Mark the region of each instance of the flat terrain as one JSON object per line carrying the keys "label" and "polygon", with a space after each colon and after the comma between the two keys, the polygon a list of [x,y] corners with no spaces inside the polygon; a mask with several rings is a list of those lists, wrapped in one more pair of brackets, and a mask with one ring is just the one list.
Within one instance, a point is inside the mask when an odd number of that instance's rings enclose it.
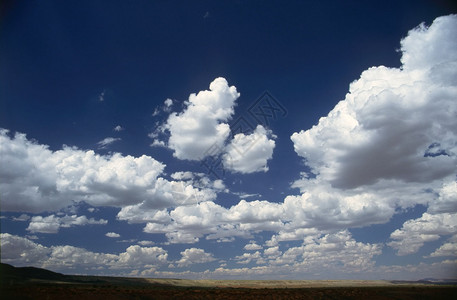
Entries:
{"label": "flat terrain", "polygon": [[381,281],[351,280],[272,280],[268,281],[260,280],[196,280],[174,279],[155,279],[65,275],[37,268],[17,268],[1,263],[1,272],[0,291],[1,299],[63,299],[67,300],[78,299],[95,299],[99,300],[108,299],[457,299],[457,283],[436,284],[425,282],[403,282]]}

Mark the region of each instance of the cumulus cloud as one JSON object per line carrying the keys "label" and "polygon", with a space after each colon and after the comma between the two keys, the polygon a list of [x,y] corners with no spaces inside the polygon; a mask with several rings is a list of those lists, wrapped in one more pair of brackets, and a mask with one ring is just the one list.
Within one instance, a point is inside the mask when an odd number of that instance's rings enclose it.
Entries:
{"label": "cumulus cloud", "polygon": [[52,151],[46,146],[27,139],[25,135],[17,133],[11,138],[7,130],[0,130],[0,164],[4,167],[0,168],[0,188],[2,192],[2,209],[6,211],[32,212],[55,211],[68,206],[75,201],[83,201],[94,206],[110,206],[123,207],[139,205],[144,209],[161,209],[181,205],[186,203],[210,200],[215,198],[215,193],[210,189],[198,189],[178,181],[169,181],[159,176],[166,166],[149,156],[144,155],[139,157],[125,156],[118,153],[101,156],[92,151],[85,151],[65,146],[62,150]]}
{"label": "cumulus cloud", "polygon": [[93,224],[100,225],[105,225],[109,222],[103,219],[97,220],[93,218],[88,219],[86,216],[68,215],[63,216],[65,217],[59,217],[55,215],[50,215],[46,217],[38,216],[32,217],[29,225],[26,230],[33,233],[39,232],[42,233],[57,233],[60,228],[66,228],[74,226],[81,226]]}
{"label": "cumulus cloud", "polygon": [[117,125],[113,130],[117,132],[123,131],[124,129],[121,125]]}
{"label": "cumulus cloud", "polygon": [[253,240],[252,239],[249,243],[244,246],[244,249],[250,251],[255,250],[259,250],[263,248],[260,245],[256,244],[257,243]]}
{"label": "cumulus cloud", "polygon": [[205,263],[210,262],[215,260],[215,259],[212,254],[208,253],[207,253],[202,249],[195,248],[185,249],[182,253],[181,251],[182,258],[178,261],[177,260],[178,267],[184,267],[193,264]]}
{"label": "cumulus cloud", "polygon": [[[445,215],[431,216],[436,213],[455,212],[457,149],[457,88],[457,68],[453,67],[457,64],[457,16],[438,17],[430,27],[422,25],[410,31],[401,42],[402,68],[373,67],[363,72],[358,80],[352,83],[344,100],[340,101],[330,113],[310,129],[294,133],[291,137],[296,152],[310,169],[312,174],[302,174],[302,178],[292,185],[301,189],[302,196],[287,196],[284,202],[286,214],[294,215],[292,223],[282,230],[287,236],[287,227],[301,224],[324,229],[358,227],[387,222],[399,207],[411,207],[417,204],[428,205],[428,214],[424,218],[440,218]],[[430,234],[405,243],[419,246],[424,239],[438,238],[441,233]],[[417,251],[415,246],[407,249],[394,241],[390,244],[402,251]],[[393,235],[394,240],[403,238],[400,230]]]}
{"label": "cumulus cloud", "polygon": [[109,232],[104,235],[111,238],[119,238],[120,236],[120,234],[113,232]]}
{"label": "cumulus cloud", "polygon": [[210,85],[209,90],[201,91],[197,94],[191,94],[183,112],[170,114],[170,115],[164,127],[170,132],[168,146],[174,151],[173,155],[179,159],[196,160],[200,160],[209,154],[205,153],[212,147],[224,148],[224,143],[230,132],[229,125],[225,122],[229,120],[234,112],[235,101],[240,95],[234,86],[229,87],[228,83],[225,79],[220,77],[215,79]]}
{"label": "cumulus cloud", "polygon": [[18,217],[13,217],[12,220],[15,221],[28,221],[30,218],[30,216],[26,214],[22,214]]}
{"label": "cumulus cloud", "polygon": [[168,100],[167,98],[164,102],[164,105],[168,108],[172,106],[173,104],[173,100],[168,98]]}
{"label": "cumulus cloud", "polygon": [[227,146],[223,158],[224,167],[232,171],[242,173],[250,173],[262,171],[264,172],[268,171],[267,161],[271,159],[273,154],[273,150],[275,146],[275,141],[269,137],[274,137],[271,132],[266,130],[262,125],[258,125],[252,134],[246,135],[242,133],[237,133]]}
{"label": "cumulus cloud", "polygon": [[421,218],[406,221],[403,225],[401,229],[395,230],[390,236],[393,240],[388,245],[397,250],[398,255],[408,255],[416,252],[427,242],[438,240],[440,236],[454,234],[457,232],[457,213],[444,213],[433,215],[428,213],[424,213]]}
{"label": "cumulus cloud", "polygon": [[454,235],[445,243],[442,245],[432,253],[431,253],[429,257],[434,257],[453,256],[457,256],[457,235]]}
{"label": "cumulus cloud", "polygon": [[0,234],[2,245],[2,249],[1,256],[2,262],[9,263],[18,266],[34,266],[46,268],[57,271],[73,269],[83,273],[90,273],[94,271],[98,272],[102,271],[110,273],[114,270],[120,270],[124,269],[129,270],[133,268],[144,268],[147,266],[161,266],[168,263],[168,252],[159,247],[142,247],[138,245],[130,246],[123,252],[118,255],[107,253],[99,253],[86,250],[87,249],[67,245],[47,247],[24,238],[6,233]]}
{"label": "cumulus cloud", "polygon": [[[429,28],[422,26],[409,32],[408,36],[402,41],[402,69],[373,67],[362,73],[361,77],[350,85],[349,94],[325,117],[320,119],[318,124],[308,130],[295,133],[291,136],[296,152],[306,159],[306,164],[311,167],[312,171],[329,181],[335,187],[345,189],[374,184],[382,180],[393,180],[424,183],[443,178],[455,172],[457,148],[455,141],[457,137],[456,125],[457,107],[454,102],[457,95],[455,87],[457,81],[448,78],[457,78],[456,67],[451,75],[448,66],[457,63],[457,43],[456,16],[437,18]],[[438,145],[444,155],[425,155],[431,145]],[[442,82],[444,72],[448,80]]]}

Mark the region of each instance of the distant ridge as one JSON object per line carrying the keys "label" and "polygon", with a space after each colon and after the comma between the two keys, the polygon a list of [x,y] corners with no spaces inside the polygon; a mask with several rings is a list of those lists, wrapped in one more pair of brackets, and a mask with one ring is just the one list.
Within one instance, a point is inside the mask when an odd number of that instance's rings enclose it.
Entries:
{"label": "distant ridge", "polygon": [[67,276],[63,274],[40,268],[32,267],[15,267],[11,265],[3,263],[0,263],[0,278],[1,282],[11,281],[12,280],[18,281],[34,279],[47,280],[54,280],[56,281],[65,280]]}

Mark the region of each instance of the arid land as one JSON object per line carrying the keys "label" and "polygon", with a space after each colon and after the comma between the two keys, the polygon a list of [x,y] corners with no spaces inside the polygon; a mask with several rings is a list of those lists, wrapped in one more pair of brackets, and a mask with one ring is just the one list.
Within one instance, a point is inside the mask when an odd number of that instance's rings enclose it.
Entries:
{"label": "arid land", "polygon": [[92,276],[66,275],[36,268],[17,268],[1,263],[1,271],[0,294],[2,299],[96,299],[100,300],[105,299],[457,299],[457,283],[450,281],[438,283],[425,281],[411,282],[402,281],[366,280],[204,280],[135,278]]}

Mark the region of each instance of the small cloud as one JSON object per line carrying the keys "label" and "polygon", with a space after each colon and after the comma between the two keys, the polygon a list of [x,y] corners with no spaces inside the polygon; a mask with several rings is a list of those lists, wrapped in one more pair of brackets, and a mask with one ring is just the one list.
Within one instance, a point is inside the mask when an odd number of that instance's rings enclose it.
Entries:
{"label": "small cloud", "polygon": [[250,194],[244,193],[235,193],[240,199],[244,199],[254,197],[261,198],[261,195],[257,193]]}
{"label": "small cloud", "polygon": [[102,102],[105,100],[105,96],[106,92],[104,89],[100,94],[98,98],[99,101]]}
{"label": "small cloud", "polygon": [[206,11],[203,17],[205,19],[209,17],[210,15],[209,11]]}
{"label": "small cloud", "polygon": [[155,139],[154,139],[152,143],[149,145],[152,147],[165,147],[165,148],[167,147],[164,141],[159,140]]}
{"label": "small cloud", "polygon": [[22,214],[18,217],[13,217],[12,220],[15,221],[26,221],[30,219],[30,218],[31,217],[26,214]]}
{"label": "small cloud", "polygon": [[121,139],[122,138],[118,138],[108,137],[104,139],[103,140],[98,142],[97,144],[101,150],[105,148],[111,144],[117,141],[120,141]]}
{"label": "small cloud", "polygon": [[260,245],[256,244],[256,242],[252,240],[248,243],[250,244],[246,244],[244,247],[245,250],[249,250],[250,251],[255,250],[259,250],[263,248]]}
{"label": "small cloud", "polygon": [[160,111],[158,108],[155,108],[154,113],[153,111],[152,116],[156,116],[159,115]]}
{"label": "small cloud", "polygon": [[169,98],[165,100],[164,103],[167,108],[168,108],[173,105],[173,100]]}
{"label": "small cloud", "polygon": [[121,126],[119,125],[117,125],[113,130],[117,132],[119,132],[125,129]]}
{"label": "small cloud", "polygon": [[111,238],[118,238],[121,236],[118,234],[113,232],[109,232],[104,235]]}
{"label": "small cloud", "polygon": [[148,246],[156,244],[152,241],[142,240],[143,241],[139,241],[138,244],[142,246]]}
{"label": "small cloud", "polygon": [[90,208],[87,209],[87,210],[92,213],[95,211],[96,211],[96,209],[92,207]]}

